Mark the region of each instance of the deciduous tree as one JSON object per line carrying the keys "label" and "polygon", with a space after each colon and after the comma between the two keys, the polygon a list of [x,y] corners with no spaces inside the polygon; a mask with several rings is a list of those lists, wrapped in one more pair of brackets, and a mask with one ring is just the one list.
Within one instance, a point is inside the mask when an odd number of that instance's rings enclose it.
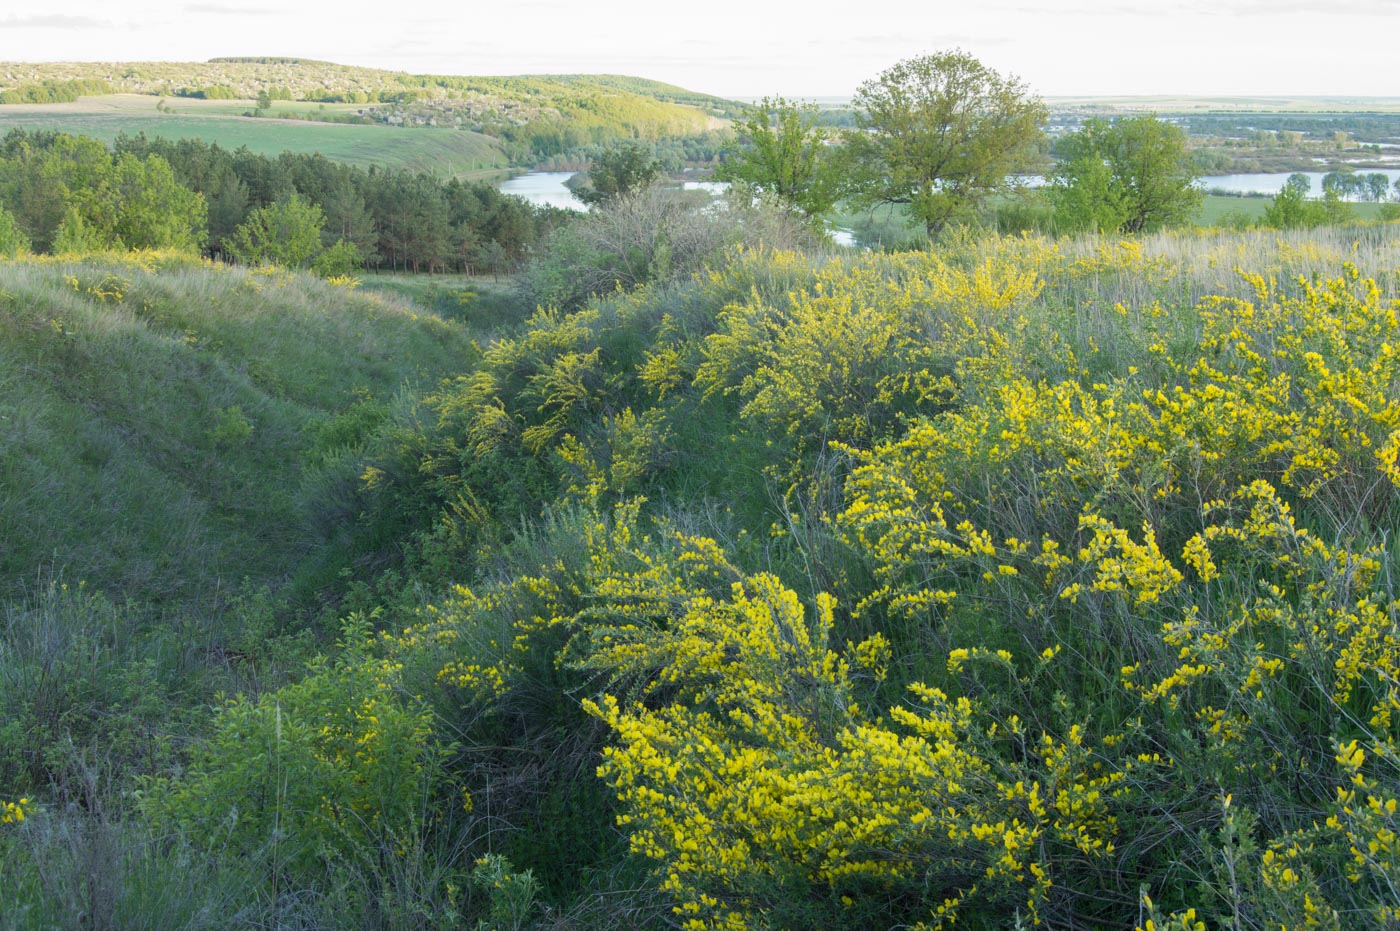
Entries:
{"label": "deciduous tree", "polygon": [[1312,184],[1306,174],[1293,173],[1265,211],[1264,222],[1269,226],[1281,229],[1286,229],[1320,225],[1325,220],[1325,212],[1320,205],[1306,200]]}
{"label": "deciduous tree", "polygon": [[303,200],[295,194],[282,201],[252,211],[248,218],[234,233],[227,244],[230,255],[247,264],[269,263],[295,268],[306,267],[322,247],[321,232],[325,222],[324,215],[320,208]]}
{"label": "deciduous tree", "polygon": [[29,248],[29,242],[13,215],[0,205],[0,258],[11,258]]}
{"label": "deciduous tree", "polygon": [[1355,192],[1355,170],[1351,168],[1347,168],[1327,172],[1322,179],[1322,186],[1325,193],[1331,193],[1340,198],[1348,198]]}
{"label": "deciduous tree", "polygon": [[816,105],[792,103],[781,97],[763,98],[748,114],[733,125],[739,139],[727,149],[726,158],[715,174],[719,179],[750,188],[754,192],[771,198],[784,207],[812,216],[820,216],[831,209],[838,195],[838,180],[833,150],[827,145],[834,133],[818,124],[818,111]]}
{"label": "deciduous tree", "polygon": [[1384,200],[1388,191],[1390,184],[1388,177],[1384,173],[1375,172],[1365,175],[1366,193],[1369,200],[1378,202]]}
{"label": "deciduous tree", "polygon": [[575,192],[578,198],[591,206],[598,206],[618,199],[645,188],[661,174],[660,164],[641,146],[634,144],[628,144],[607,151],[594,160],[588,171],[589,187]]}
{"label": "deciduous tree", "polygon": [[1065,137],[1057,146],[1059,162],[1053,176],[1051,195],[1069,228],[1132,233],[1147,232],[1188,221],[1204,196],[1195,185],[1196,172],[1186,147],[1186,134],[1180,127],[1161,121],[1151,114],[1114,120],[1089,119],[1080,130]]}
{"label": "deciduous tree", "polygon": [[852,159],[851,186],[856,201],[864,205],[905,204],[933,237],[951,221],[972,212],[987,196],[1007,188],[1008,175],[1027,166],[1041,137],[1047,109],[1018,79],[1000,75],[960,49],[907,59],[860,86],[853,101],[857,130],[847,135],[847,147]]}

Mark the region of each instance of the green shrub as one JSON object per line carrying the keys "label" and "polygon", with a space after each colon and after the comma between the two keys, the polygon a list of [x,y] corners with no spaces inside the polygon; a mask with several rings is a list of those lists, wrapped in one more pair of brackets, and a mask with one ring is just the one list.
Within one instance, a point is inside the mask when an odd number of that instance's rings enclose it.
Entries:
{"label": "green shrub", "polygon": [[28,239],[20,228],[14,216],[0,204],[0,259],[7,258],[13,258],[29,249],[30,243]]}
{"label": "green shrub", "polygon": [[387,858],[403,857],[423,843],[430,812],[443,785],[446,747],[435,737],[431,712],[418,701],[398,694],[394,670],[368,651],[367,622],[353,617],[345,624],[346,647],[337,663],[314,662],[304,680],[258,698],[231,698],[218,711],[208,741],[196,747],[182,776],[150,780],[144,795],[146,810],[159,822],[227,843],[234,850],[267,858],[273,873],[306,882],[321,876],[328,865],[342,861],[368,868]]}

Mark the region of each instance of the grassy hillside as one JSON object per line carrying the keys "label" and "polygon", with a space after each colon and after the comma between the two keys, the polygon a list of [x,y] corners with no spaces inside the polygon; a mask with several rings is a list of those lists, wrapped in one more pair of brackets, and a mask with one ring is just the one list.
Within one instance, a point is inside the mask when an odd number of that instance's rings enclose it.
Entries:
{"label": "grassy hillside", "polygon": [[[385,542],[341,563],[338,635],[247,594],[196,649],[187,624],[131,624],[129,608],[76,587],[27,590],[0,607],[0,869],[11,914],[40,927],[648,928],[735,929],[942,927],[1156,928],[1393,927],[1400,872],[1400,546],[1400,240],[1392,223],[1297,231],[1193,231],[1133,238],[951,233],[930,250],[825,254],[768,249],[756,224],[745,248],[711,253],[706,267],[511,320],[497,291],[460,278],[387,280],[382,290],[481,313],[494,334],[469,350],[452,325],[295,277],[102,260],[6,268],[0,312],[10,449],[0,477],[48,455],[5,488],[3,515],[38,513],[13,535],[39,565],[66,520],[117,548],[133,533],[181,579],[264,558],[202,544],[225,539],[300,568],[311,540],[383,528]],[[387,410],[382,387],[417,359],[457,373]],[[161,498],[122,491],[137,475],[90,496],[108,464],[128,449]],[[137,592],[147,583],[85,551],[78,557]],[[128,501],[164,514],[156,529],[122,516]],[[173,898],[165,874],[193,877]]]}
{"label": "grassy hillside", "polygon": [[552,75],[553,80],[610,87],[664,101],[696,108],[726,118],[740,115],[744,108],[738,101],[697,92],[663,82],[632,76],[603,74],[599,75]]}
{"label": "grassy hillside", "polygon": [[72,579],[127,599],[192,601],[239,585],[243,579],[276,583],[296,574],[329,540],[324,531],[339,505],[324,484],[337,457],[356,445],[405,388],[429,383],[469,362],[473,353],[459,327],[390,299],[354,293],[305,277],[263,274],[178,260],[110,260],[0,263],[0,521],[0,595],[11,596],[51,575]]}
{"label": "grassy hillside", "polygon": [[[339,124],[299,119],[246,118],[237,114],[252,108],[252,102],[177,100],[170,103],[172,112],[156,111],[157,98],[127,94],[84,98],[73,103],[0,106],[0,134],[12,128],[59,131],[97,138],[110,144],[118,135],[144,133],[150,137],[199,139],[232,150],[245,145],[254,153],[275,157],[282,152],[320,153],[334,160],[362,166],[378,165],[427,172],[440,177],[468,177],[498,172],[510,163],[499,141],[476,132],[428,128],[409,132],[392,126]],[[314,106],[288,104],[314,113]]]}
{"label": "grassy hillside", "polygon": [[[262,94],[272,98],[271,114],[279,113],[284,101],[325,102],[327,110],[290,106],[286,110],[306,119],[353,119],[405,127],[436,127],[484,133],[503,141],[516,164],[618,139],[656,139],[701,133],[721,125],[720,118],[734,114],[733,102],[644,79],[612,75],[585,75],[484,77],[410,74],[291,59],[235,59],[196,63],[0,63],[0,92],[78,86],[72,82],[99,82],[119,94],[177,98],[209,96],[210,109],[183,108],[183,116],[227,114],[230,99],[251,103]],[[106,106],[102,98],[85,99],[83,113]],[[185,125],[178,128],[189,133],[197,128]],[[133,129],[157,130],[145,125]]]}

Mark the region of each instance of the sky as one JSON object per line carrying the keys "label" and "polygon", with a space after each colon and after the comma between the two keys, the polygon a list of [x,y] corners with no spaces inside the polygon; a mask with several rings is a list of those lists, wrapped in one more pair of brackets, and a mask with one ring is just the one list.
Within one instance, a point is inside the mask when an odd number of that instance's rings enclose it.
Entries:
{"label": "sky", "polygon": [[0,0],[0,61],[187,61],[234,55],[286,55],[413,72],[450,74],[621,73],[651,78],[722,96],[843,97],[903,58],[959,46],[1002,74],[1013,74],[1041,96],[1104,95],[1400,96],[1400,73],[1394,67],[1400,0],[1065,0],[1058,4],[1021,0],[805,0],[713,0],[676,4],[639,0],[467,0],[399,5],[378,0],[79,0]]}

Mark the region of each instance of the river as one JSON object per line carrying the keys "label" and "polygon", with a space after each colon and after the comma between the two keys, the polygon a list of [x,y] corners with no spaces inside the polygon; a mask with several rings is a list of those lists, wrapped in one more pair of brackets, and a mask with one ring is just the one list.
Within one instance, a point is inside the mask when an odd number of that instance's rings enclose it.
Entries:
{"label": "river", "polygon": [[518,196],[534,204],[581,211],[588,211],[588,206],[576,198],[565,183],[575,172],[530,172],[509,179],[497,186],[502,193]]}
{"label": "river", "polygon": [[[500,184],[499,189],[504,193],[517,195],[533,203],[568,209],[585,211],[589,208],[574,196],[565,183],[575,173],[571,172],[531,172],[510,179]],[[1224,191],[1233,194],[1258,194],[1271,196],[1280,192],[1292,172],[1250,173],[1201,177],[1199,184],[1205,191]],[[705,190],[713,194],[722,193],[727,186],[721,182],[686,181],[683,185],[686,190]],[[1302,172],[1310,179],[1312,196],[1321,196],[1323,171]],[[1376,169],[1378,173],[1384,174],[1392,187],[1400,176],[1400,169]],[[839,244],[850,245],[852,240],[848,231],[834,229],[833,234]],[[1044,183],[1040,177],[1024,178],[1030,187]]]}
{"label": "river", "polygon": [[[532,203],[560,208],[587,211],[589,206],[576,198],[566,184],[575,172],[532,172],[514,177],[501,183],[497,188],[503,193],[519,196]],[[728,187],[727,183],[708,181],[684,181],[683,190],[702,190],[714,195],[722,194]],[[841,227],[830,231],[833,240],[839,245],[854,246],[855,242],[852,232]]]}
{"label": "river", "polygon": [[[1220,190],[1230,193],[1275,195],[1281,191],[1292,172],[1284,173],[1252,173],[1202,177],[1200,181],[1203,188],[1208,191]],[[1300,172],[1308,177],[1311,183],[1310,194],[1315,197],[1322,195],[1322,180],[1325,172]],[[1358,169],[1358,174],[1380,173],[1386,176],[1392,188],[1400,173],[1400,169]]]}

